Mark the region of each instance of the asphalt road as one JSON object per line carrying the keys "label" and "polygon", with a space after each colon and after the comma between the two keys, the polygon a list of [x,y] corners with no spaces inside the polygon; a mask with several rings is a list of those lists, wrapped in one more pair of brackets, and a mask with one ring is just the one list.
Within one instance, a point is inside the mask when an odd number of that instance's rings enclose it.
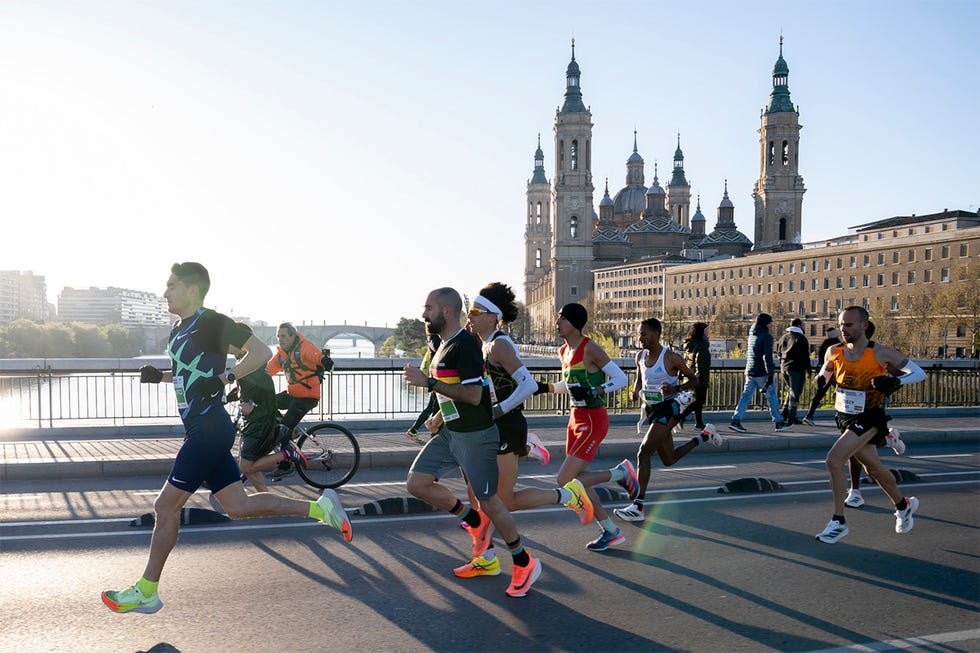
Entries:
{"label": "asphalt road", "polygon": [[[922,445],[900,458],[888,457],[889,466],[915,472],[921,480],[902,486],[922,501],[912,533],[895,535],[892,508],[878,488],[865,486],[866,507],[848,511],[850,535],[834,546],[819,543],[813,537],[828,521],[831,508],[821,450],[796,450],[717,455],[686,460],[666,471],[655,464],[649,498],[656,502],[643,525],[623,524],[627,544],[601,554],[584,549],[596,527],[582,527],[568,510],[558,507],[517,514],[518,524],[545,571],[526,599],[507,598],[510,564],[506,552],[501,576],[460,580],[450,570],[465,561],[470,540],[448,515],[435,513],[353,518],[354,542],[346,545],[336,531],[306,520],[254,520],[185,528],[165,572],[160,592],[165,608],[153,615],[114,615],[98,600],[101,589],[119,589],[140,577],[150,531],[129,526],[129,519],[149,510],[162,479],[139,478],[6,482],[0,492],[0,651],[131,652],[152,649],[187,652],[317,651],[791,651],[859,650],[980,651],[980,452],[971,444]],[[403,469],[368,470],[340,493],[347,507],[360,506],[365,497],[402,494]],[[770,478],[784,485],[778,493],[720,494],[719,485],[744,477]],[[554,468],[522,467],[526,484],[547,486]],[[275,491],[309,498],[316,495],[307,487],[291,482]],[[203,492],[191,502],[207,508]]]}

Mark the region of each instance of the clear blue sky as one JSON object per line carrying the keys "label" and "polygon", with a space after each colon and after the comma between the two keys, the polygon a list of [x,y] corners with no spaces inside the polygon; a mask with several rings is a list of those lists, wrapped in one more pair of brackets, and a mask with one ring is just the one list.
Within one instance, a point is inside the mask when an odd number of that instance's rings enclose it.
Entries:
{"label": "clear blue sky", "polygon": [[522,299],[524,196],[540,131],[550,180],[553,174],[552,120],[563,95],[570,40],[574,35],[585,101],[594,115],[593,170],[597,204],[607,176],[613,193],[623,185],[635,126],[649,184],[657,160],[665,182],[679,131],[689,180],[712,229],[726,177],[738,227],[752,238],[751,190],[759,172],[758,116],[768,100],[780,32],[790,70],[789,87],[802,116],[800,169],[805,181],[803,240],[846,234],[847,227],[895,215],[978,208],[979,4],[976,0],[920,2],[501,2],[492,4],[436,2],[38,2],[0,4],[0,211],[5,227],[0,269],[29,269],[46,276],[52,303],[63,286],[119,286],[162,293],[171,262],[198,259],[213,272],[209,306],[256,319],[394,324],[400,316],[417,316],[428,289],[449,284],[472,296],[488,280],[509,281]]}

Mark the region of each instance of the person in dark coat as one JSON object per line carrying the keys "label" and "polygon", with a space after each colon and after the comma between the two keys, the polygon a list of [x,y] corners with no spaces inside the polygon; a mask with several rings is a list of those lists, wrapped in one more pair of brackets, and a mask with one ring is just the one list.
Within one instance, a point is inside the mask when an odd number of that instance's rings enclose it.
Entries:
{"label": "person in dark coat", "polygon": [[780,340],[776,351],[780,354],[781,372],[787,388],[787,392],[782,404],[782,416],[784,421],[794,424],[802,424],[797,415],[799,399],[802,394],[806,378],[812,373],[809,349],[809,344],[802,328],[802,321],[798,318],[794,318]]}
{"label": "person in dark coat", "polygon": [[684,341],[684,357],[686,365],[694,372],[699,384],[693,389],[695,394],[695,401],[684,410],[680,417],[681,426],[686,418],[692,411],[695,415],[697,429],[703,429],[705,425],[702,412],[706,401],[711,363],[710,344],[706,332],[708,324],[702,322],[698,322],[692,325]]}

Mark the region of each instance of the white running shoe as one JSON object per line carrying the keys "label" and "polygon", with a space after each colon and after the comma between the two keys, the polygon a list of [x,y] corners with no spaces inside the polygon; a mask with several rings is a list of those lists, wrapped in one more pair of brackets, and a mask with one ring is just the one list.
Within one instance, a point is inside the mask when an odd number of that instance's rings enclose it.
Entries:
{"label": "white running shoe", "polygon": [[899,430],[895,428],[889,428],[888,434],[886,436],[886,445],[893,449],[896,455],[902,455],[906,450],[906,444],[900,439],[901,435]]}
{"label": "white running shoe", "polygon": [[723,443],[723,438],[716,428],[713,424],[707,423],[701,431],[701,435],[708,435],[708,439],[706,442],[715,447],[721,447]]}
{"label": "white running shoe", "polygon": [[895,532],[901,534],[906,533],[912,530],[914,523],[912,515],[916,512],[919,505],[919,500],[915,497],[905,497],[908,504],[906,510],[896,510],[894,514],[896,518]]}
{"label": "white running shoe", "polygon": [[543,465],[549,464],[550,460],[550,454],[537,435],[530,432],[527,434],[528,458],[538,461]]}
{"label": "white running shoe", "polygon": [[815,538],[822,542],[831,544],[835,543],[848,534],[849,530],[846,525],[841,523],[832,518],[828,523],[824,530],[816,535]]}
{"label": "white running shoe", "polygon": [[632,503],[624,508],[618,508],[613,511],[616,516],[625,521],[632,522],[644,521],[645,517],[644,509],[636,503]]}
{"label": "white running shoe", "polygon": [[850,489],[844,503],[847,507],[858,508],[865,504],[861,491],[858,489]]}

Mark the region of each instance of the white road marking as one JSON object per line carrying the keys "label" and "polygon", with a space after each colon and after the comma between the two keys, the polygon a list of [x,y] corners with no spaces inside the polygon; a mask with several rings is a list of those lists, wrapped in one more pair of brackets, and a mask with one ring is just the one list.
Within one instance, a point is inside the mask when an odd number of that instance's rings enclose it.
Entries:
{"label": "white road marking", "polygon": [[857,653],[887,651],[910,649],[914,647],[924,647],[957,642],[976,640],[980,639],[980,629],[931,634],[901,639],[896,639],[866,644],[857,644],[849,646],[821,649],[809,653]]}
{"label": "white road marking", "polygon": [[[209,526],[188,526],[180,529],[183,537],[201,533],[240,531],[280,530],[298,528],[323,528],[322,524],[308,520],[292,523],[267,523]],[[739,501],[770,498],[774,496],[783,497],[801,496],[827,493],[826,487],[817,490],[771,493],[726,494],[688,499],[672,499],[650,502],[650,506],[725,501]],[[0,542],[60,540],[103,537],[116,537],[151,536],[150,528],[131,531],[41,534],[33,535],[0,536]],[[407,515],[387,516],[368,516],[354,515],[356,523],[362,525],[378,523],[390,524],[394,522],[440,520],[447,520],[446,513],[423,513]],[[89,523],[133,521],[131,517],[102,520],[66,520],[46,522],[20,522],[2,523],[4,527],[16,526],[64,525],[84,525]],[[916,487],[942,487],[978,484],[976,480],[916,484]],[[556,506],[519,511],[518,515],[566,511],[565,507]],[[355,508],[348,508],[346,512],[351,513]]]}

